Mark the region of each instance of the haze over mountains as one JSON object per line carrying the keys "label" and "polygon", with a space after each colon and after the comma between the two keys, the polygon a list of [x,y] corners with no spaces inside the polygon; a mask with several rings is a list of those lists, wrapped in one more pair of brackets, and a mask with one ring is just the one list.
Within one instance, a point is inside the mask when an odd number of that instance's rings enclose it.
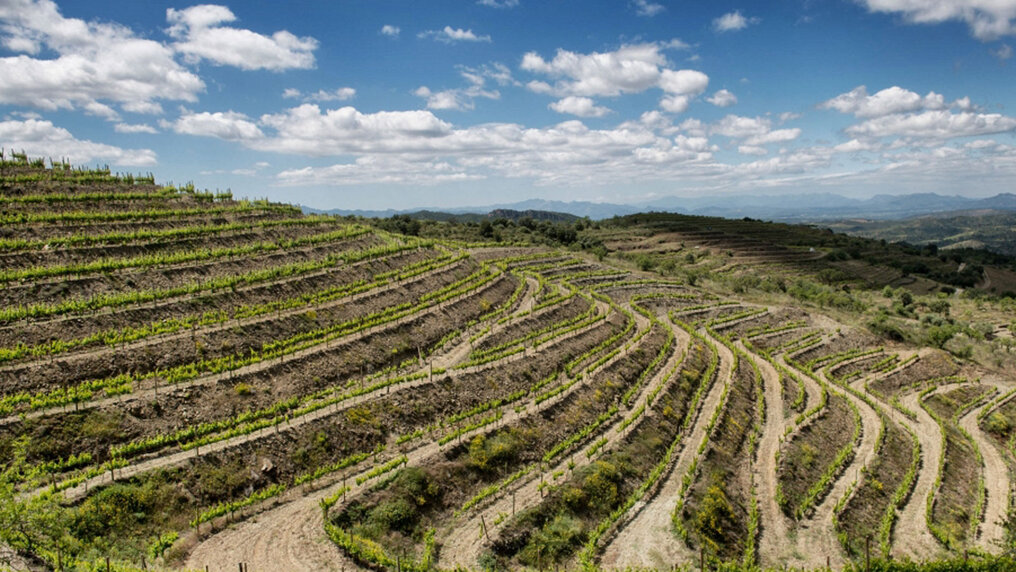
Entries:
{"label": "haze over mountains", "polygon": [[325,211],[304,207],[305,211],[371,217],[387,217],[398,214],[418,213],[423,210],[457,214],[468,213],[486,213],[499,209],[519,211],[550,211],[597,219],[651,211],[662,211],[733,218],[749,217],[778,221],[796,222],[857,219],[891,220],[943,212],[981,210],[1016,211],[1016,194],[1004,193],[990,197],[977,199],[928,193],[901,195],[877,195],[867,199],[855,199],[828,193],[789,195],[752,195],[693,197],[668,197],[649,202],[630,204],[603,203],[582,201],[568,202],[533,199],[515,203],[440,209],[366,210],[336,209]]}

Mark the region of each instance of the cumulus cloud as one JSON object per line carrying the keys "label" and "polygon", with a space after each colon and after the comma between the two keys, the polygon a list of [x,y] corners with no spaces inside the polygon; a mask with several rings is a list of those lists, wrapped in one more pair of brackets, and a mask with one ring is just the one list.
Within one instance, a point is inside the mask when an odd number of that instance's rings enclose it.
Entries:
{"label": "cumulus cloud", "polygon": [[728,107],[737,103],[737,98],[735,94],[725,89],[721,89],[713,94],[713,96],[706,99],[711,104],[718,107]]}
{"label": "cumulus cloud", "polygon": [[346,176],[362,182],[429,182],[443,176],[451,180],[492,176],[533,179],[538,184],[597,184],[672,176],[693,164],[698,169],[713,169],[708,164],[714,150],[705,137],[682,134],[670,139],[655,134],[650,126],[634,121],[613,129],[594,130],[575,120],[539,129],[508,123],[483,124],[459,128],[436,117],[430,110],[363,113],[352,107],[324,109],[310,103],[254,119],[233,112],[213,113],[186,113],[167,127],[182,132],[236,141],[254,150],[322,157],[352,157],[331,167],[291,170],[279,181],[286,184],[310,184]]}
{"label": "cumulus cloud", "polygon": [[100,160],[123,166],[151,166],[158,162],[154,151],[147,149],[127,149],[91,141],[76,139],[68,130],[56,126],[48,120],[29,119],[24,121],[12,120],[0,121],[0,140],[6,148],[24,150],[29,156],[66,158],[73,163],[81,164]]}
{"label": "cumulus cloud", "polygon": [[282,171],[276,176],[280,184],[290,186],[317,185],[341,186],[368,184],[406,184],[430,186],[457,182],[484,179],[483,175],[467,173],[464,168],[442,160],[408,160],[404,158],[385,156],[366,156],[358,158],[351,162],[336,164],[325,167],[307,167]]}
{"label": "cumulus cloud", "polygon": [[661,73],[659,83],[660,88],[666,92],[672,94],[691,96],[698,95],[704,92],[708,86],[709,80],[707,75],[699,71],[686,69],[674,71],[675,70],[664,69]]}
{"label": "cumulus cloud", "polygon": [[383,35],[395,38],[399,36],[401,31],[400,27],[386,24],[381,28],[380,33]]}
{"label": "cumulus cloud", "polygon": [[143,133],[152,134],[158,133],[158,130],[147,124],[135,124],[119,123],[114,126],[114,130],[118,133],[129,134]]}
{"label": "cumulus cloud", "polygon": [[978,136],[1016,131],[1016,118],[997,114],[985,114],[966,111],[958,113],[953,113],[947,110],[937,110],[920,113],[898,114],[877,117],[846,128],[847,134],[856,137],[908,137],[937,140],[961,137]]}
{"label": "cumulus cloud", "polygon": [[221,139],[248,142],[263,138],[263,133],[256,124],[243,114],[231,111],[223,112],[203,112],[197,113],[186,111],[174,122],[163,121],[161,124],[164,129],[170,129],[177,133],[184,134],[216,137]]}
{"label": "cumulus cloud", "polygon": [[510,72],[504,65],[495,63],[489,66],[485,65],[477,68],[459,66],[459,74],[468,82],[468,87],[434,91],[426,86],[421,86],[413,92],[416,96],[426,99],[428,108],[439,110],[470,110],[475,108],[474,99],[481,98],[496,100],[500,98],[500,91],[485,88],[487,79],[492,79],[502,86],[513,82]]}
{"label": "cumulus cloud", "polygon": [[866,87],[862,85],[849,92],[841,94],[819,105],[823,108],[833,109],[843,113],[852,114],[859,118],[873,118],[897,113],[924,110],[936,110],[945,108],[946,104],[943,96],[934,92],[930,92],[923,97],[916,93],[897,86],[884,89],[873,95],[868,95]]}
{"label": "cumulus cloud", "polygon": [[582,117],[601,117],[611,112],[611,110],[605,107],[596,105],[594,101],[590,98],[575,96],[569,96],[548,105],[551,110],[564,114],[570,114]]}
{"label": "cumulus cloud", "polygon": [[673,113],[682,113],[687,110],[690,104],[690,100],[688,96],[680,95],[672,95],[661,98],[660,103],[661,109]]}
{"label": "cumulus cloud", "polygon": [[584,54],[559,49],[552,60],[547,60],[535,52],[525,53],[520,68],[526,71],[547,76],[556,81],[552,84],[538,79],[526,84],[531,91],[563,97],[570,96],[588,97],[599,96],[617,96],[622,94],[639,93],[658,86],[670,95],[693,96],[702,92],[708,84],[708,76],[695,70],[667,70],[668,61],[662,50],[669,48],[681,48],[686,44],[679,43],[646,43],[620,46],[616,51]]}
{"label": "cumulus cloud", "polygon": [[[49,110],[64,109],[82,109],[116,121],[117,117],[108,104],[117,104],[125,111],[136,113],[161,113],[162,108],[157,100],[196,101],[196,95],[206,87],[200,78],[177,63],[172,49],[160,43],[136,37],[130,29],[111,23],[98,23],[63,17],[55,3],[50,0],[8,0],[0,3],[0,38],[6,48],[22,53],[16,56],[0,58],[0,104],[21,105]],[[44,49],[56,53],[54,58],[33,58]]]}
{"label": "cumulus cloud", "polygon": [[636,10],[636,14],[640,16],[652,17],[666,10],[666,8],[661,4],[649,1],[650,0],[632,0],[631,4]]}
{"label": "cumulus cloud", "polygon": [[952,20],[965,22],[970,28],[973,35],[982,40],[990,40],[1006,35],[1012,35],[1016,29],[1013,24],[1016,19],[1016,0],[858,0],[872,12],[891,13],[901,14],[908,22],[920,24],[935,24]]}
{"label": "cumulus cloud", "polygon": [[285,99],[301,99],[304,101],[316,101],[320,102],[341,101],[345,101],[353,98],[356,94],[356,89],[349,87],[343,87],[333,90],[322,90],[309,94],[303,94],[299,89],[293,88],[288,88],[283,91],[282,97]]}
{"label": "cumulus cloud", "polygon": [[774,143],[782,143],[796,140],[801,134],[801,129],[797,128],[773,129],[772,121],[766,117],[746,117],[734,115],[728,115],[710,127],[710,133],[741,140],[741,144],[755,151],[763,145]]}
{"label": "cumulus cloud", "polygon": [[1011,58],[1013,54],[1012,47],[1007,44],[1001,44],[997,50],[993,50],[991,53],[1001,61],[1003,62]]}
{"label": "cumulus cloud", "polygon": [[417,37],[424,38],[431,38],[444,43],[471,42],[491,42],[491,37],[488,35],[477,35],[470,29],[453,28],[449,26],[445,26],[442,30],[430,30],[419,33]]}
{"label": "cumulus cloud", "polygon": [[758,18],[747,18],[742,15],[740,11],[735,11],[721,16],[713,21],[713,29],[717,32],[727,32],[740,30],[745,28],[760,21]]}
{"label": "cumulus cloud", "polygon": [[317,40],[310,37],[299,37],[285,30],[267,36],[245,29],[223,26],[236,20],[236,16],[225,6],[213,5],[200,5],[180,10],[168,8],[166,14],[169,27],[166,32],[177,41],[172,46],[189,61],[195,63],[205,60],[217,65],[227,65],[246,70],[262,69],[276,71],[313,68],[315,64],[314,51],[318,46]]}

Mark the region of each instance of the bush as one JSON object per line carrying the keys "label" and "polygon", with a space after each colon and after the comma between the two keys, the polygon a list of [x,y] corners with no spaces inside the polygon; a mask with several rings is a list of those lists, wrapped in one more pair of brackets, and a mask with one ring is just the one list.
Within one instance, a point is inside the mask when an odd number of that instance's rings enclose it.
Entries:
{"label": "bush", "polygon": [[585,537],[581,522],[572,516],[559,514],[541,528],[532,534],[527,545],[520,554],[520,560],[532,566],[560,560],[573,552],[575,548],[582,544]]}
{"label": "bush", "polygon": [[695,518],[696,529],[704,540],[710,543],[713,549],[725,542],[726,534],[733,529],[733,509],[724,491],[724,485],[722,477],[718,475],[714,475],[705,495],[702,500]]}
{"label": "bush", "polygon": [[996,411],[989,416],[986,423],[987,430],[1001,436],[1006,436],[1011,428],[1011,425],[1007,417]]}

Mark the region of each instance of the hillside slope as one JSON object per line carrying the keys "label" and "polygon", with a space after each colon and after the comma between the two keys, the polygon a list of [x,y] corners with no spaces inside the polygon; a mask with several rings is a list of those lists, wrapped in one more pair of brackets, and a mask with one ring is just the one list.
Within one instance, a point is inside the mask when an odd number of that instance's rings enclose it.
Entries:
{"label": "hillside slope", "polygon": [[[671,215],[639,215],[591,225],[587,222],[504,223],[493,232],[559,242],[560,248],[491,242],[479,226],[426,221],[412,237],[384,230],[382,222],[304,215],[293,207],[153,184],[155,180],[14,160],[2,165],[0,353],[0,540],[51,568],[141,568],[231,569],[245,562],[261,570],[648,567],[663,569],[692,562],[814,567],[858,561],[869,538],[875,554],[918,557],[960,555],[972,547],[993,554],[1006,530],[995,522],[1008,509],[1016,408],[1009,358],[992,353],[1013,319],[1010,302],[956,293],[971,276],[949,258],[796,227]],[[892,276],[893,262],[926,267]],[[436,239],[440,232],[470,240]]]}

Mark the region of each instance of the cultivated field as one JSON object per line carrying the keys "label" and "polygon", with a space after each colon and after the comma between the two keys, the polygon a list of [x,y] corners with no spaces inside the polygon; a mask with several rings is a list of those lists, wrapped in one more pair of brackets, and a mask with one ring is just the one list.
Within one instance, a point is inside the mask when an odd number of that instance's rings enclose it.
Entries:
{"label": "cultivated field", "polygon": [[[830,249],[773,242],[783,232],[752,221],[750,232],[713,223],[665,230],[596,228],[608,256],[528,244],[474,243],[401,235],[360,220],[303,215],[293,207],[153,184],[154,180],[12,160],[0,170],[0,436],[2,537],[18,566],[235,570],[245,562],[253,570],[656,568],[715,566],[841,568],[869,557],[920,560],[1002,553],[1016,461],[1016,376],[936,348],[861,326],[849,287],[820,296],[791,284],[764,301],[744,275],[789,281],[819,272]],[[654,274],[662,260],[689,273]],[[874,280],[883,267],[868,265],[859,280]]]}

